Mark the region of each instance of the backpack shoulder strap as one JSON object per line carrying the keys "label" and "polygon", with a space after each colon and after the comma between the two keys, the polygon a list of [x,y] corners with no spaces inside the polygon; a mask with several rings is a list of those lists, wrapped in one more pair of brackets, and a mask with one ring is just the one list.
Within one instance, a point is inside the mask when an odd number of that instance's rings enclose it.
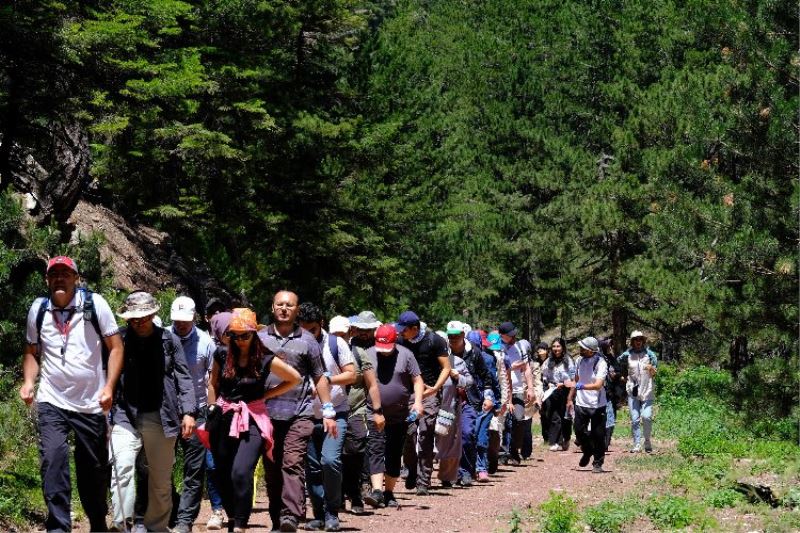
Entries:
{"label": "backpack shoulder strap", "polygon": [[341,365],[339,357],[338,338],[337,336],[329,333],[328,336],[328,345],[332,356],[341,371]]}
{"label": "backpack shoulder strap", "polygon": [[46,315],[49,301],[49,297],[44,297],[37,311],[36,321],[37,343],[40,343],[41,331],[45,315]]}
{"label": "backpack shoulder strap", "polygon": [[102,337],[102,335],[98,317],[95,311],[93,296],[93,292],[87,289],[88,290],[84,290],[83,315],[84,320],[88,320],[93,326],[97,332],[98,336]]}

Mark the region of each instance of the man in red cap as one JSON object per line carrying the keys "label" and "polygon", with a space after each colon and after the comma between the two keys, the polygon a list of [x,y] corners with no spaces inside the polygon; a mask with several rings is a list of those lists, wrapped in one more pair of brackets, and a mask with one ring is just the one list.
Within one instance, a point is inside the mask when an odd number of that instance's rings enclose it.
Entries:
{"label": "man in red cap", "polygon": [[376,395],[370,394],[367,398],[368,422],[369,431],[367,439],[369,466],[372,490],[365,498],[365,502],[374,507],[399,507],[393,491],[400,474],[401,457],[409,425],[410,401],[413,393],[413,411],[412,420],[423,414],[423,395],[425,386],[418,363],[412,352],[406,348],[396,344],[398,335],[394,326],[389,324],[378,327],[375,336],[375,345],[367,350],[367,357],[376,374],[380,406],[373,401]]}
{"label": "man in red cap", "polygon": [[[104,297],[78,288],[79,273],[75,261],[65,255],[49,259],[46,271],[46,281],[50,296],[36,299],[30,309],[27,320],[27,342],[23,357],[23,383],[19,392],[21,398],[28,406],[37,401],[42,485],[48,512],[45,526],[48,531],[71,532],[71,489],[68,434],[74,432],[75,465],[79,494],[92,531],[106,531],[108,476],[107,428],[105,413],[111,408],[114,389],[122,369],[123,347],[114,315]],[[104,361],[103,346],[108,349],[108,360]],[[35,386],[37,375],[40,379],[37,391]]]}

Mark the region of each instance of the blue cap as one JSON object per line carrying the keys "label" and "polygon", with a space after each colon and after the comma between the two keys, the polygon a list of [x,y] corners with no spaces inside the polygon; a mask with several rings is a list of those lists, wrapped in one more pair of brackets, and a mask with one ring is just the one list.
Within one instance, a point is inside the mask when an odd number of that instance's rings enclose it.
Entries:
{"label": "blue cap", "polygon": [[482,340],[479,331],[475,330],[471,330],[467,335],[467,340],[474,346],[480,348]]}
{"label": "blue cap", "polygon": [[395,325],[396,331],[401,334],[407,327],[412,327],[420,325],[420,320],[417,314],[412,311],[408,310],[400,315]]}
{"label": "blue cap", "polygon": [[497,332],[493,332],[487,335],[487,342],[491,345],[488,347],[492,350],[502,350],[503,347],[501,341],[501,334]]}

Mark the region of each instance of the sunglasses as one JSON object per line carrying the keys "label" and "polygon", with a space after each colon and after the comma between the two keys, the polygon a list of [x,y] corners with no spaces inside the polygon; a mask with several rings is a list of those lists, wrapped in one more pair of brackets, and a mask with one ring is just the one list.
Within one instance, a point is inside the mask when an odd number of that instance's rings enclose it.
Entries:
{"label": "sunglasses", "polygon": [[230,339],[234,341],[241,340],[248,340],[252,338],[253,332],[246,332],[240,333],[230,332],[226,334]]}

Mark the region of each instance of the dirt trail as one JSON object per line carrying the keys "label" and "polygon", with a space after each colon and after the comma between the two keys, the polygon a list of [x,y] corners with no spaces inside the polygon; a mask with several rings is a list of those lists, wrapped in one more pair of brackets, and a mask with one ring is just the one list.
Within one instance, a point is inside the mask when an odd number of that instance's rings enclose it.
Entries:
{"label": "dirt trail", "polygon": [[[480,532],[509,531],[508,518],[513,509],[533,508],[548,497],[549,490],[559,490],[574,498],[589,501],[599,501],[609,497],[611,493],[621,492],[634,483],[627,471],[623,477],[616,473],[615,460],[621,455],[620,448],[621,442],[612,446],[612,450],[606,458],[605,474],[592,474],[590,469],[578,468],[579,452],[548,452],[541,444],[540,439],[533,458],[518,467],[504,466],[492,478],[490,483],[476,484],[469,488],[442,488],[435,476],[430,496],[418,497],[399,483],[395,494],[402,507],[398,509],[369,510],[367,515],[358,516],[345,512],[340,514],[342,531],[367,531],[371,533]],[[260,489],[248,532],[267,532],[271,526],[265,495]],[[203,531],[210,512],[206,501],[194,531]]]}
{"label": "dirt trail", "polygon": [[[469,488],[442,488],[434,473],[434,481],[430,496],[419,497],[404,488],[401,480],[395,493],[401,505],[399,509],[368,510],[366,515],[357,516],[343,511],[339,516],[343,531],[363,531],[373,533],[425,533],[468,532],[483,533],[508,531],[510,514],[515,509],[522,510],[527,517],[527,508],[534,509],[547,498],[550,490],[560,491],[584,504],[596,503],[629,490],[646,474],[627,471],[620,474],[615,465],[617,459],[628,454],[622,450],[628,439],[615,439],[606,458],[604,474],[592,474],[590,468],[578,468],[579,455],[574,447],[566,452],[550,452],[543,446],[541,438],[536,438],[534,457],[518,467],[504,466],[488,483],[476,484]],[[269,532],[271,525],[267,509],[265,488],[261,481],[248,532],[253,533]],[[208,501],[204,500],[194,531],[203,532],[211,512]],[[83,521],[73,532],[88,532],[88,524]]]}

